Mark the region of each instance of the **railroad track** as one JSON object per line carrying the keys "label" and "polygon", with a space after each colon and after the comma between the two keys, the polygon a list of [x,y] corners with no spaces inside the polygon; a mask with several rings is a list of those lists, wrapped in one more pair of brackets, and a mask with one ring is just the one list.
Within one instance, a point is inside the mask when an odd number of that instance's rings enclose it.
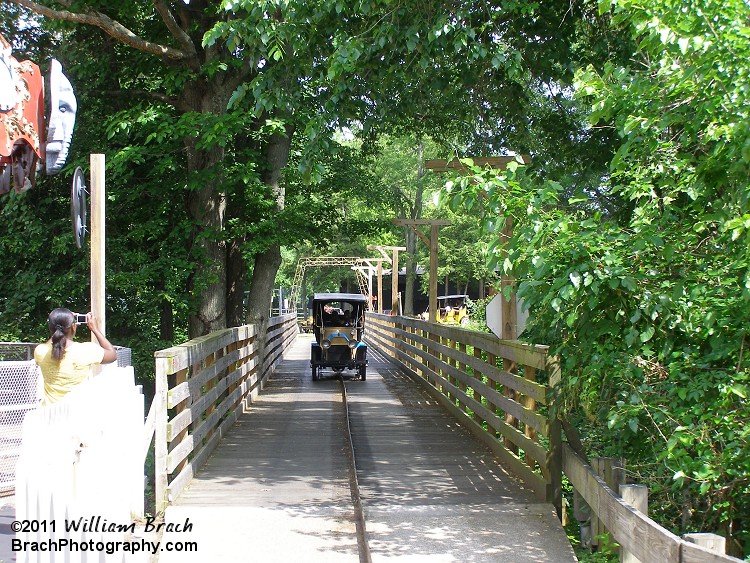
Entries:
{"label": "railroad track", "polygon": [[354,509],[354,514],[356,527],[359,556],[360,563],[372,563],[366,526],[366,522],[361,497],[357,474],[356,458],[350,421],[346,382],[343,376],[339,375],[339,382],[342,395],[343,410],[345,419],[344,430],[348,461],[348,470],[351,496]]}

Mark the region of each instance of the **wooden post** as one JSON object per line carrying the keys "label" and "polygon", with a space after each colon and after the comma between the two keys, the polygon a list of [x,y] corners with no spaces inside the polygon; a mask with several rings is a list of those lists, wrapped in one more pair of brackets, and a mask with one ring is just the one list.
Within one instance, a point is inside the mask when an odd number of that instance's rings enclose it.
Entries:
{"label": "wooden post", "polygon": [[[646,485],[628,484],[621,484],[619,493],[625,503],[630,505],[643,514],[647,516],[648,510],[648,489]],[[630,553],[621,548],[620,557],[620,563],[641,563],[641,561]]]}
{"label": "wooden post", "polygon": [[[482,361],[482,350],[475,345],[474,344],[473,351],[473,356],[478,359]],[[473,398],[480,404],[482,404],[482,396],[480,392],[473,388]],[[483,374],[475,369],[472,377],[481,382],[482,380]],[[473,417],[476,422],[481,425],[484,421],[480,416],[475,413]]]}
{"label": "wooden post", "polygon": [[[625,483],[625,460],[621,458],[613,458],[597,457],[591,459],[591,466],[594,472],[605,481],[606,484],[614,491],[619,491],[621,485]],[[591,533],[591,542],[592,546],[597,546],[601,544],[601,540],[597,537],[607,533],[601,521],[592,514]]]}
{"label": "wooden post", "polygon": [[[428,247],[430,252],[430,269],[429,292],[429,322],[436,322],[437,318],[437,281],[438,259],[438,230],[440,226],[450,225],[450,221],[434,220],[416,220],[394,219],[393,223],[400,226],[410,227]],[[417,227],[421,225],[430,225],[430,237],[424,235]]]}
{"label": "wooden post", "polygon": [[430,256],[430,268],[429,291],[429,322],[436,322],[437,318],[437,288],[438,282],[437,278],[438,268],[438,224],[432,224],[430,230],[429,248]]}
{"label": "wooden post", "polygon": [[[105,271],[105,203],[106,199],[105,186],[105,154],[90,154],[90,175],[91,191],[90,195],[91,207],[91,254],[90,259],[91,269],[90,273],[91,279],[90,296],[92,313],[98,318],[101,331],[106,335]],[[95,335],[91,333],[92,342],[97,342]]]}
{"label": "wooden post", "polygon": [[378,302],[378,313],[381,314],[383,313],[383,309],[382,302],[383,298],[382,285],[382,280],[383,270],[382,261],[379,261],[377,268],[378,290],[377,298]]}
{"label": "wooden post", "polygon": [[398,288],[399,266],[399,247],[393,247],[392,250],[392,289],[392,308],[391,306],[392,315],[399,315],[398,298]]}
{"label": "wooden post", "polygon": [[561,424],[559,419],[556,417],[550,421],[549,428],[549,444],[545,464],[549,469],[550,479],[546,493],[546,500],[552,504],[556,511],[558,518],[562,521],[562,446],[562,437]]}
{"label": "wooden post", "polygon": [[165,511],[169,501],[167,497],[168,485],[167,462],[168,450],[167,437],[168,415],[167,401],[168,387],[168,376],[172,358],[166,357],[155,357],[155,394],[153,401],[155,431],[154,436],[155,458],[154,464],[155,492],[155,501],[154,514],[161,514]]}
{"label": "wooden post", "polygon": [[689,533],[682,536],[685,540],[698,545],[716,553],[725,554],[726,552],[726,538],[712,533]]}
{"label": "wooden post", "polygon": [[[392,267],[391,271],[392,283],[392,296],[391,305],[392,315],[399,315],[398,296],[398,252],[407,249],[404,247],[386,246],[372,245],[368,245],[368,250],[376,250],[380,252],[384,259],[390,263]],[[382,262],[379,262],[378,271],[378,311],[382,314]],[[393,254],[389,257],[385,250],[390,250]]]}
{"label": "wooden post", "polygon": [[[530,381],[535,382],[536,376],[536,368],[529,366],[524,366],[524,377]],[[524,430],[525,436],[536,442],[538,439],[537,430],[526,424]],[[524,396],[525,407],[531,411],[536,411],[536,401],[531,397]],[[534,460],[528,453],[525,457],[526,464],[533,469],[534,469],[536,465]]]}

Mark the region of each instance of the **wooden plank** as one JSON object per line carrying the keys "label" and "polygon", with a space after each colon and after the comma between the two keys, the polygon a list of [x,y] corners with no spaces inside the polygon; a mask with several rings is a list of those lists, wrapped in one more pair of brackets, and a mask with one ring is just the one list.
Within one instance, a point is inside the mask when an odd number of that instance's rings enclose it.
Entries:
{"label": "wooden plank", "polygon": [[[445,355],[456,361],[463,363],[471,367],[476,371],[501,384],[509,386],[536,401],[543,404],[547,404],[547,386],[529,380],[522,376],[502,370],[478,357],[439,344],[432,340],[417,336],[413,336],[414,340],[427,346],[434,351],[433,355]],[[395,334],[402,336],[408,334],[403,331],[396,329]],[[465,342],[460,342],[465,346]]]}
{"label": "wooden plank", "polygon": [[[392,219],[392,223],[399,226],[408,226],[412,225],[423,226],[446,226],[451,224],[451,222],[447,220],[418,219],[417,219]],[[403,247],[397,247],[401,250],[407,250]]]}
{"label": "wooden plank", "polygon": [[167,439],[171,442],[185,428],[194,421],[200,420],[207,408],[214,403],[230,384],[236,382],[242,378],[256,366],[257,359],[253,357],[253,360],[242,365],[240,369],[234,371],[228,376],[220,380],[218,384],[207,392],[188,407],[172,418],[168,425]]}
{"label": "wooden plank", "polygon": [[257,334],[256,327],[252,325],[246,325],[241,327],[237,327],[221,330],[192,340],[187,343],[155,352],[155,357],[167,360],[168,364],[167,373],[172,374],[198,363],[218,350],[237,340],[244,340]]}
{"label": "wooden plank", "polygon": [[[261,377],[255,373],[248,379],[243,381],[237,389],[220,403],[215,410],[193,434],[189,435],[169,452],[167,467],[171,467],[170,472],[184,459],[195,450],[196,456],[189,463],[196,469],[200,468],[202,464],[199,460],[204,458],[203,453],[212,443],[211,449],[215,448],[216,434],[214,434],[206,445],[194,450],[194,446],[199,445],[208,432],[215,427],[217,422],[221,422],[219,429],[219,435],[225,435],[228,428],[226,420],[230,419],[236,420],[240,413],[239,409],[229,408],[247,394],[255,386]],[[222,417],[229,412],[226,419]]]}
{"label": "wooden plank", "polygon": [[254,344],[241,350],[236,350],[227,354],[221,358],[215,363],[205,368],[186,381],[170,389],[168,395],[168,408],[172,408],[191,396],[198,394],[204,386],[209,385],[210,381],[214,379],[228,368],[232,364],[240,361],[256,350]]}
{"label": "wooden plank", "polygon": [[[508,425],[492,411],[470,397],[460,393],[460,389],[431,369],[425,368],[428,379],[434,389],[443,388],[443,397],[446,391],[453,397],[460,395],[465,404],[484,419],[490,429],[502,434],[504,438],[521,447],[543,466],[547,453],[539,444],[530,440],[519,430]],[[408,363],[411,359],[409,355],[399,350],[396,355],[402,360],[400,364],[408,367],[410,371],[414,371]],[[450,398],[446,397],[451,405],[456,406]],[[465,412],[455,409],[463,415],[467,416]]]}
{"label": "wooden plank", "polygon": [[522,480],[527,487],[533,491],[541,501],[545,498],[547,484],[543,477],[533,472],[518,458],[510,452],[495,438],[489,434],[478,424],[459,410],[433,386],[426,382],[424,378],[420,377],[399,360],[395,358],[394,362],[402,368],[411,377],[422,384],[429,394],[453,415],[459,414],[463,416],[456,416],[457,420],[469,430],[492,451],[511,472]]}
{"label": "wooden plank", "polygon": [[[167,470],[171,473],[177,465],[179,461],[186,458],[197,446],[201,446],[202,440],[208,436],[209,434],[221,420],[227,412],[232,411],[236,406],[244,397],[250,389],[256,385],[260,378],[259,374],[253,373],[248,379],[238,378],[244,382],[252,384],[252,387],[241,384],[216,407],[215,411],[209,414],[194,431],[178,443],[173,446],[168,455]],[[249,366],[245,373],[251,373],[254,366]],[[253,362],[258,361],[254,358]]]}
{"label": "wooden plank", "polygon": [[548,346],[534,345],[518,341],[500,340],[495,335],[470,330],[458,327],[433,323],[427,323],[419,319],[407,317],[399,317],[399,323],[403,325],[421,328],[433,334],[466,343],[471,346],[476,346],[499,357],[506,358],[520,365],[528,365],[542,370],[546,369]]}
{"label": "wooden plank", "polygon": [[159,409],[155,400],[152,400],[152,402],[144,424],[143,443],[143,460],[144,464],[149,451],[151,443],[155,435],[156,421],[156,416]]}
{"label": "wooden plank", "polygon": [[725,554],[715,552],[697,544],[688,541],[682,540],[680,545],[681,549],[680,555],[681,557],[681,563],[742,563],[742,560],[736,558]]}
{"label": "wooden plank", "polygon": [[548,488],[545,500],[552,503],[556,510],[559,519],[563,520],[562,509],[562,501],[563,503],[562,491],[563,457],[562,442],[562,426],[559,418],[554,418],[550,423],[548,454],[545,465],[548,472]]}
{"label": "wooden plank", "polygon": [[155,393],[150,410],[154,412],[154,433],[155,461],[154,465],[155,491],[155,513],[163,513],[168,503],[168,489],[167,458],[168,453],[167,430],[168,421],[167,400],[168,385],[167,378],[167,372],[170,367],[168,358],[156,358],[155,365]]}
{"label": "wooden plank", "polygon": [[[546,418],[521,404],[505,396],[489,386],[443,361],[435,362],[438,369],[448,374],[463,384],[470,386],[490,401],[492,405],[497,406],[504,411],[512,414],[539,432],[546,436],[548,432],[548,422]],[[434,357],[420,348],[404,344],[404,348],[424,360],[424,364]],[[525,381],[524,379],[516,376],[518,380]],[[494,409],[490,406],[490,410],[494,413]],[[469,397],[463,391],[462,395]],[[447,383],[454,383],[446,379]],[[433,344],[436,346],[445,347],[441,345]],[[471,356],[466,357],[474,360]],[[433,371],[438,372],[434,367]]]}
{"label": "wooden plank", "polygon": [[627,504],[607,486],[605,482],[593,472],[592,468],[581,461],[567,444],[563,444],[562,452],[563,470],[573,485],[623,548],[642,561],[658,561],[662,563],[680,563],[680,538],[660,526]]}

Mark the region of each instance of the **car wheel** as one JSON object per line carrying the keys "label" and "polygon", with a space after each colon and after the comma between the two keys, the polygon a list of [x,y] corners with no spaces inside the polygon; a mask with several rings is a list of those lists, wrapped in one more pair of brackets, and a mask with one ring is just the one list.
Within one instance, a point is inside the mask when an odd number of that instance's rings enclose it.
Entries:
{"label": "car wheel", "polygon": [[362,365],[359,369],[359,375],[361,380],[364,381],[366,380],[366,370],[367,366],[366,365]]}
{"label": "car wheel", "polygon": [[312,380],[314,381],[318,381],[319,379],[319,367],[317,366],[312,366]]}
{"label": "car wheel", "polygon": [[462,326],[466,326],[468,325],[470,321],[469,317],[463,317],[460,321],[460,325]]}

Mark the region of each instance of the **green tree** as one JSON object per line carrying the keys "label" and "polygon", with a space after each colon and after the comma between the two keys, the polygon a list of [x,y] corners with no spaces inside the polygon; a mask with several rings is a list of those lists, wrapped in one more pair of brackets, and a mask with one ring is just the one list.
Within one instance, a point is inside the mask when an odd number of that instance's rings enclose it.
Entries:
{"label": "green tree", "polygon": [[499,177],[478,169],[474,184],[462,178],[452,188],[464,202],[485,203],[494,214],[513,218],[516,228],[504,269],[519,278],[518,293],[532,308],[529,337],[549,344],[562,359],[565,372],[562,408],[571,415],[580,408],[592,422],[603,424],[602,449],[627,457],[632,468],[647,477],[656,500],[656,515],[674,531],[722,530],[733,553],[747,555],[750,476],[747,405],[750,377],[747,353],[750,303],[750,191],[748,183],[750,156],[747,127],[750,38],[746,26],[746,3],[701,1],[691,6],[664,0],[637,3],[619,0],[611,3],[614,25],[628,26],[634,46],[631,65],[609,62],[600,71],[588,66],[577,74],[577,99],[591,108],[591,126],[615,131],[621,140],[596,199],[582,190],[572,196],[560,182],[539,183],[516,167]]}
{"label": "green tree", "polygon": [[[269,214],[282,217],[287,198],[282,171],[292,155],[307,180],[318,181],[323,173],[316,156],[329,149],[334,128],[357,120],[369,135],[380,131],[447,132],[456,137],[493,139],[492,145],[530,143],[528,115],[534,104],[547,98],[538,94],[555,76],[569,72],[570,60],[580,56],[571,45],[590,32],[578,23],[583,11],[565,1],[541,5],[530,0],[499,8],[468,2],[409,2],[405,4],[328,1],[322,3],[225,1],[222,5],[199,0],[186,3],[157,0],[152,7],[100,3],[65,2],[60,10],[51,1],[13,0],[46,18],[83,25],[58,27],[69,48],[88,49],[87,72],[102,85],[102,92],[123,92],[160,104],[167,117],[150,141],[155,148],[169,136],[180,141],[184,152],[187,195],[183,204],[193,225],[188,253],[193,264],[189,286],[198,296],[189,325],[194,336],[236,321],[244,285],[245,262],[252,262],[249,319],[264,318],[281,256],[278,238],[252,241],[253,256],[244,251],[250,232],[239,227],[249,206],[261,199]],[[299,154],[290,155],[294,136],[301,138]],[[254,169],[254,180],[238,170],[244,163]],[[248,195],[253,184],[264,197]],[[105,35],[89,32],[98,27]]]}

